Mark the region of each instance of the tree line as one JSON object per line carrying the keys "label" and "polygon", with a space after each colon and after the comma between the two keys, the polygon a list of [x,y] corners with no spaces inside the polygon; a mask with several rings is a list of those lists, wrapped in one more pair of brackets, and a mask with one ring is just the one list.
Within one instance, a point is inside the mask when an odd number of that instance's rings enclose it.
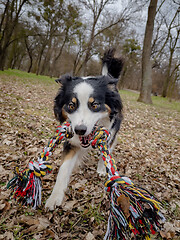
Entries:
{"label": "tree line", "polygon": [[[180,8],[177,0],[130,0],[126,1],[122,0],[74,0],[0,0],[0,69],[14,68],[38,74],[58,77],[68,72],[74,75],[93,75],[100,74],[100,60],[105,49],[115,47],[118,55],[122,56],[124,60],[124,68],[120,80],[119,87],[143,91],[143,75],[144,63],[148,68],[150,84],[145,80],[148,91],[151,95],[151,89],[156,94],[160,94],[165,97],[172,97],[179,94],[179,86],[180,76],[179,72],[180,66],[179,54],[180,50],[179,36],[180,32],[180,27],[179,18]],[[152,38],[147,37],[149,40],[148,46],[144,37],[147,34],[148,20],[146,26],[146,34],[139,33],[140,26],[144,20],[141,16],[144,12],[148,12],[148,18],[153,25],[150,27],[152,31]],[[150,102],[145,95],[144,102]]]}

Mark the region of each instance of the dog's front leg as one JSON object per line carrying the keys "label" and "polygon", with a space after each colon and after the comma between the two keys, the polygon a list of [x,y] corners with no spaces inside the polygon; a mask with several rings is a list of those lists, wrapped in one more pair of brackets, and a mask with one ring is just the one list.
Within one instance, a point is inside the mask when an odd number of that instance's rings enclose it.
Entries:
{"label": "dog's front leg", "polygon": [[98,162],[97,172],[99,175],[100,176],[105,176],[106,174],[106,169],[104,163],[104,162],[101,156],[100,157],[100,158]]}
{"label": "dog's front leg", "polygon": [[45,208],[50,210],[54,210],[56,206],[60,206],[62,203],[64,197],[64,193],[66,190],[74,167],[79,156],[79,152],[80,150],[76,148],[66,149],[65,147],[65,154],[63,162],[59,170],[56,181],[55,185],[51,194],[47,201],[46,200]]}

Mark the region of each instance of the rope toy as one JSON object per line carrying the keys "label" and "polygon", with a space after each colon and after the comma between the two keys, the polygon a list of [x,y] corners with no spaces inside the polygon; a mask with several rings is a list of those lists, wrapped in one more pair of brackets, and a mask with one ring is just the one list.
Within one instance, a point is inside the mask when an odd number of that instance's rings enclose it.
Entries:
{"label": "rope toy", "polygon": [[67,138],[71,138],[72,134],[71,127],[69,122],[64,122],[63,126],[58,126],[56,132],[55,136],[48,142],[48,144],[43,150],[40,154],[37,160],[33,160],[29,162],[29,164],[28,169],[26,169],[20,172],[18,168],[15,169],[15,177],[11,179],[7,185],[7,188],[12,189],[11,195],[12,195],[14,199],[19,201],[22,205],[31,205],[34,209],[38,206],[41,205],[41,192],[42,186],[40,177],[42,177],[52,172],[52,167],[50,163],[48,162],[49,158],[52,154],[53,151],[57,145]]}
{"label": "rope toy", "polygon": [[91,144],[95,148],[99,147],[101,154],[102,158],[106,167],[106,171],[109,179],[105,183],[105,187],[107,192],[109,192],[110,208],[110,214],[109,214],[107,230],[104,240],[111,240],[116,239],[123,240],[130,239],[132,233],[138,239],[150,239],[150,234],[155,234],[160,227],[159,221],[165,221],[165,218],[159,210],[162,203],[159,201],[145,189],[138,187],[134,185],[130,178],[124,176],[120,176],[116,166],[115,161],[109,151],[107,145],[110,134],[106,129],[100,127],[95,131],[94,139]]}
{"label": "rope toy", "polygon": [[[105,188],[108,193],[109,191],[110,211],[108,222],[107,231],[103,240],[115,240],[113,239],[124,240],[129,239],[134,235],[138,239],[150,240],[150,234],[154,234],[160,230],[160,221],[166,221],[160,210],[161,202],[159,201],[145,189],[135,186],[129,178],[124,176],[120,176],[113,158],[108,149],[108,141],[110,137],[110,133],[103,127],[95,127],[91,142],[92,148],[99,148],[103,160],[106,168],[108,179],[105,183]],[[18,201],[23,205],[31,205],[34,209],[41,204],[41,190],[42,186],[40,177],[44,176],[52,171],[52,167],[48,161],[55,147],[67,138],[71,138],[73,136],[71,126],[69,122],[65,122],[63,125],[58,127],[55,135],[41,153],[37,161],[30,161],[29,168],[19,172],[18,168],[16,168],[15,177],[8,183],[7,188],[11,188],[13,198]]]}

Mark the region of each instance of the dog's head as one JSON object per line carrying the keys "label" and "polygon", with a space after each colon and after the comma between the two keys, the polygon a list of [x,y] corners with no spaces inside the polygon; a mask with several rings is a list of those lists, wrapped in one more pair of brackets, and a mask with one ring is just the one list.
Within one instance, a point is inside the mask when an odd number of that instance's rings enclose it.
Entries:
{"label": "dog's head", "polygon": [[[102,122],[108,118],[110,121],[118,116],[119,119],[121,116],[122,105],[120,97],[116,88],[116,86],[118,79],[113,78],[112,72],[110,76],[106,75],[99,76],[93,77],[72,77],[68,75],[65,75],[56,81],[60,83],[61,85],[60,89],[55,99],[54,110],[55,116],[61,123],[68,119],[71,123],[74,134],[78,136],[83,147],[88,146],[90,137],[95,125],[100,121]],[[109,66],[106,60],[105,67]]]}
{"label": "dog's head", "polygon": [[70,119],[74,133],[78,135],[85,148],[86,143],[86,139],[88,143],[88,139],[93,130],[94,126],[100,121],[108,117],[110,121],[116,115],[121,112],[122,106],[121,102],[120,97],[117,91],[112,90],[117,81],[116,79],[113,79],[107,76],[94,77],[82,78],[73,78],[69,76],[65,76],[57,80],[61,83],[61,87],[58,94],[55,99],[54,111],[56,117],[60,122],[64,122],[66,119]]}

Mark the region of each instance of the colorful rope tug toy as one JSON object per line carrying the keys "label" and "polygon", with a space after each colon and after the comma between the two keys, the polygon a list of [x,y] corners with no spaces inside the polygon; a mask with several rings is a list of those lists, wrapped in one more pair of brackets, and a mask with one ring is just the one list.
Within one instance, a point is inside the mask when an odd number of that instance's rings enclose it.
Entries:
{"label": "colorful rope tug toy", "polygon": [[[108,140],[111,134],[103,127],[96,127],[93,133],[91,144],[93,148],[99,148],[106,167],[106,171],[109,179],[105,183],[105,188],[108,193],[109,191],[110,211],[108,222],[107,231],[103,240],[123,239],[122,240],[130,239],[132,235],[136,237],[136,239],[150,239],[150,235],[159,231],[160,227],[160,221],[166,221],[160,210],[161,202],[146,190],[142,188],[135,186],[129,178],[124,176],[120,176],[113,158],[108,149]],[[66,122],[57,128],[55,136],[50,140],[48,144],[40,154],[37,161],[29,161],[29,168],[19,172],[18,168],[16,168],[16,176],[8,182],[7,188],[11,189],[13,198],[17,200],[23,205],[30,205],[35,208],[41,205],[41,190],[42,186],[40,178],[52,172],[52,168],[48,160],[56,146],[64,140],[73,136],[71,126],[69,122]]]}

